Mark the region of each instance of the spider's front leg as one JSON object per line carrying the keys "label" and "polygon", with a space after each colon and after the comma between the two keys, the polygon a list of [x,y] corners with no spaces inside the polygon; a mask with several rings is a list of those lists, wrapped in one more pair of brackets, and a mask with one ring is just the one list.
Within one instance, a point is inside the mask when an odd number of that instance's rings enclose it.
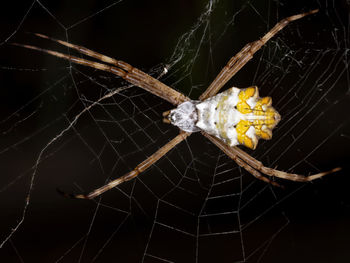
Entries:
{"label": "spider's front leg", "polygon": [[73,49],[87,56],[88,56],[96,59],[104,63],[97,62],[51,50],[45,49],[30,45],[25,44],[11,43],[14,45],[30,49],[39,51],[70,61],[74,63],[104,71],[117,75],[130,83],[143,89],[163,99],[168,101],[174,105],[178,105],[190,99],[178,91],[171,88],[157,79],[123,61],[112,58],[81,46],[70,43],[49,37],[45,35],[36,33],[35,35],[41,38],[49,39],[62,45]]}
{"label": "spider's front leg", "polygon": [[191,134],[184,132],[179,132],[181,133],[171,140],[157,151],[142,162],[138,165],[130,172],[118,178],[111,181],[105,185],[101,187],[94,190],[87,194],[68,194],[60,190],[57,191],[64,196],[76,199],[92,199],[99,196],[105,192],[117,186],[122,183],[133,179],[137,177],[140,173],[144,172],[178,144],[187,138]]}

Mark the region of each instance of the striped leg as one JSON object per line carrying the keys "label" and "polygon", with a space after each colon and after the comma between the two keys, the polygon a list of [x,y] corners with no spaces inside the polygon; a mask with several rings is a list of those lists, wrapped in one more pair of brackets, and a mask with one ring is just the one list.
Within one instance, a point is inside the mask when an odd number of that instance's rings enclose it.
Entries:
{"label": "striped leg", "polygon": [[109,72],[121,77],[132,84],[144,89],[149,92],[168,101],[174,105],[178,105],[185,101],[190,100],[186,96],[140,70],[122,61],[109,57],[88,49],[84,47],[72,44],[61,40],[57,40],[41,34],[35,34],[36,36],[54,41],[60,44],[76,50],[81,53],[99,60],[112,65],[105,64],[88,60],[74,56],[63,54],[58,52],[24,44],[12,43],[15,45],[47,53],[60,58],[68,60],[74,63],[90,67]]}
{"label": "striped leg", "polygon": [[146,170],[155,163],[178,144],[187,138],[191,133],[182,132],[174,138],[145,160],[128,173],[118,178],[99,188],[94,190],[87,194],[76,194],[78,195],[67,194],[59,190],[58,189],[59,193],[67,197],[78,199],[92,199],[96,197],[113,188],[122,183],[133,179],[137,177],[138,175]]}
{"label": "striped leg", "polygon": [[203,94],[199,98],[200,100],[204,100],[217,94],[222,87],[251,59],[252,59],[253,55],[275,35],[291,22],[299,19],[308,15],[318,12],[318,10],[313,10],[308,12],[288,17],[284,19],[279,22],[267,33],[260,39],[254,42],[247,44],[242,50],[229,60],[227,64],[221,71]]}
{"label": "striped leg", "polygon": [[217,138],[206,133],[204,132],[201,133],[217,146],[240,166],[259,179],[277,186],[279,186],[277,183],[273,182],[267,178],[262,176],[262,173],[270,177],[276,177],[288,180],[300,182],[305,182],[314,180],[324,176],[328,174],[336,172],[342,169],[340,168],[335,168],[329,171],[316,174],[308,176],[299,175],[299,174],[288,173],[267,167],[266,167],[259,161],[249,155],[242,150],[237,147],[231,147],[227,145]]}

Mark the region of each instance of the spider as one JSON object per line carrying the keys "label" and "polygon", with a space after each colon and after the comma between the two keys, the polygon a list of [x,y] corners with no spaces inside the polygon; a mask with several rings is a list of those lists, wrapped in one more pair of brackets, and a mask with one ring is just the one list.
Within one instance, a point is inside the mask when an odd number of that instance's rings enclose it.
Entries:
{"label": "spider", "polygon": [[115,74],[128,82],[145,90],[173,104],[176,108],[163,113],[163,121],[177,126],[180,130],[179,134],[138,165],[128,173],[87,194],[69,194],[61,193],[72,198],[85,199],[92,199],[122,183],[133,179],[150,167],[171,150],[194,132],[200,132],[240,166],[258,179],[276,186],[280,186],[277,182],[270,180],[269,177],[276,177],[293,181],[304,182],[311,181],[333,172],[340,170],[340,168],[335,168],[329,171],[307,176],[285,172],[266,167],[259,161],[236,146],[243,145],[252,149],[256,148],[258,139],[272,139],[272,130],[280,120],[280,114],[271,106],[272,102],[270,97],[259,98],[258,90],[255,86],[240,90],[234,87],[218,94],[219,90],[247,63],[260,48],[287,25],[293,21],[318,12],[318,9],[307,12],[288,17],[279,22],[260,39],[245,45],[242,50],[232,57],[210,85],[197,100],[193,100],[140,70],[122,61],[101,54],[83,47],[49,37],[42,34],[35,34],[36,36],[54,41],[60,44],[73,49],[87,56],[97,59],[103,63],[93,61],[29,45],[13,43],[15,45],[47,53],[60,58],[79,64]]}

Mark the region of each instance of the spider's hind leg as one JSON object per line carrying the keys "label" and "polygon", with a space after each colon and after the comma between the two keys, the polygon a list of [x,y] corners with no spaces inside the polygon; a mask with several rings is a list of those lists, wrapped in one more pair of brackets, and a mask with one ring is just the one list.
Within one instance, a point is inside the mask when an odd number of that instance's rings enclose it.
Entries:
{"label": "spider's hind leg", "polygon": [[263,179],[262,174],[272,177],[276,177],[287,180],[299,182],[305,182],[312,181],[316,179],[320,178],[328,174],[334,173],[342,169],[338,167],[331,170],[324,172],[307,176],[296,174],[284,172],[264,166],[261,162],[257,160],[245,152],[237,147],[231,147],[215,137],[208,134],[204,132],[201,133],[206,137],[222,150],[226,154],[240,166],[242,167],[254,176],[266,182],[273,183],[267,178]]}
{"label": "spider's hind leg", "polygon": [[220,72],[214,80],[207,89],[203,93],[199,98],[200,100],[204,100],[217,94],[222,87],[248,62],[254,57],[252,56],[275,35],[291,22],[302,18],[308,15],[313,14],[318,12],[318,9],[316,9],[308,12],[288,17],[283,19],[279,22],[268,32],[260,39],[248,44],[240,51],[233,57],[232,57],[226,65]]}

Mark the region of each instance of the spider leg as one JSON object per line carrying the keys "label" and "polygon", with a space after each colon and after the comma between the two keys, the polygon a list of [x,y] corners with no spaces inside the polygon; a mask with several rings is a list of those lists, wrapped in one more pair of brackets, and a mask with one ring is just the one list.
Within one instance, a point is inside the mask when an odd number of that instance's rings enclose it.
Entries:
{"label": "spider leg", "polygon": [[272,185],[277,187],[281,187],[282,189],[282,186],[276,182],[273,181],[263,176],[260,172],[256,170],[241,159],[237,156],[236,156],[233,158],[230,156],[239,166],[243,168],[256,178]]}
{"label": "spider leg", "polygon": [[[237,147],[231,147],[215,137],[208,134],[204,132],[201,133],[210,140],[239,165],[245,169],[254,176],[258,178],[267,182],[272,183],[271,181],[266,178],[264,179],[261,178],[262,174],[272,177],[276,177],[288,180],[300,182],[304,182],[311,181],[324,176],[328,174],[336,172],[342,169],[339,167],[326,172],[323,172],[309,176],[305,176],[297,174],[289,173],[266,167],[259,161],[254,158],[242,150]],[[267,179],[268,181],[264,180]]]}
{"label": "spider leg", "polygon": [[307,176],[291,173],[289,173],[266,167],[259,161],[252,157],[248,154],[239,148],[237,147],[231,147],[232,149],[231,151],[238,155],[240,158],[246,162],[255,169],[261,172],[266,175],[273,177],[276,177],[292,181],[303,182],[313,181],[314,180],[322,177],[328,174],[336,172],[342,169],[339,167],[333,169],[328,171],[315,174]]}
{"label": "spider leg", "polygon": [[215,95],[247,62],[252,59],[253,55],[275,35],[291,22],[299,19],[308,15],[318,12],[318,9],[308,12],[288,17],[284,19],[279,22],[267,33],[260,39],[251,43],[249,43],[239,52],[233,57],[229,61],[227,64],[221,71],[203,94],[199,98],[200,100],[204,100]]}
{"label": "spider leg", "polygon": [[174,105],[178,105],[185,101],[189,100],[189,98],[142,71],[122,61],[114,59],[81,46],[76,45],[63,41],[54,39],[41,34],[34,34],[39,37],[49,39],[67,47],[74,49],[83,54],[112,65],[108,65],[65,54],[29,45],[14,43],[12,44],[19,46],[39,51],[44,52],[57,57],[68,60],[74,63],[94,68],[112,73],[120,77],[134,85],[142,88],[151,93],[168,101]]}
{"label": "spider leg", "polygon": [[178,135],[150,156],[145,160],[138,165],[130,172],[116,179],[111,181],[105,185],[101,187],[94,190],[87,194],[66,194],[65,192],[58,190],[60,194],[64,195],[64,196],[73,198],[78,199],[92,199],[96,197],[113,188],[122,183],[133,179],[143,172],[165,155],[168,152],[178,144],[187,138],[191,134],[186,132],[180,132],[180,134]]}
{"label": "spider leg", "polygon": [[241,167],[243,168],[251,174],[258,179],[271,184],[277,187],[282,187],[282,186],[275,182],[263,176],[259,171],[255,169],[247,163],[236,154],[232,154],[230,150],[231,147],[215,137],[208,134],[204,132],[201,133],[217,146]]}

